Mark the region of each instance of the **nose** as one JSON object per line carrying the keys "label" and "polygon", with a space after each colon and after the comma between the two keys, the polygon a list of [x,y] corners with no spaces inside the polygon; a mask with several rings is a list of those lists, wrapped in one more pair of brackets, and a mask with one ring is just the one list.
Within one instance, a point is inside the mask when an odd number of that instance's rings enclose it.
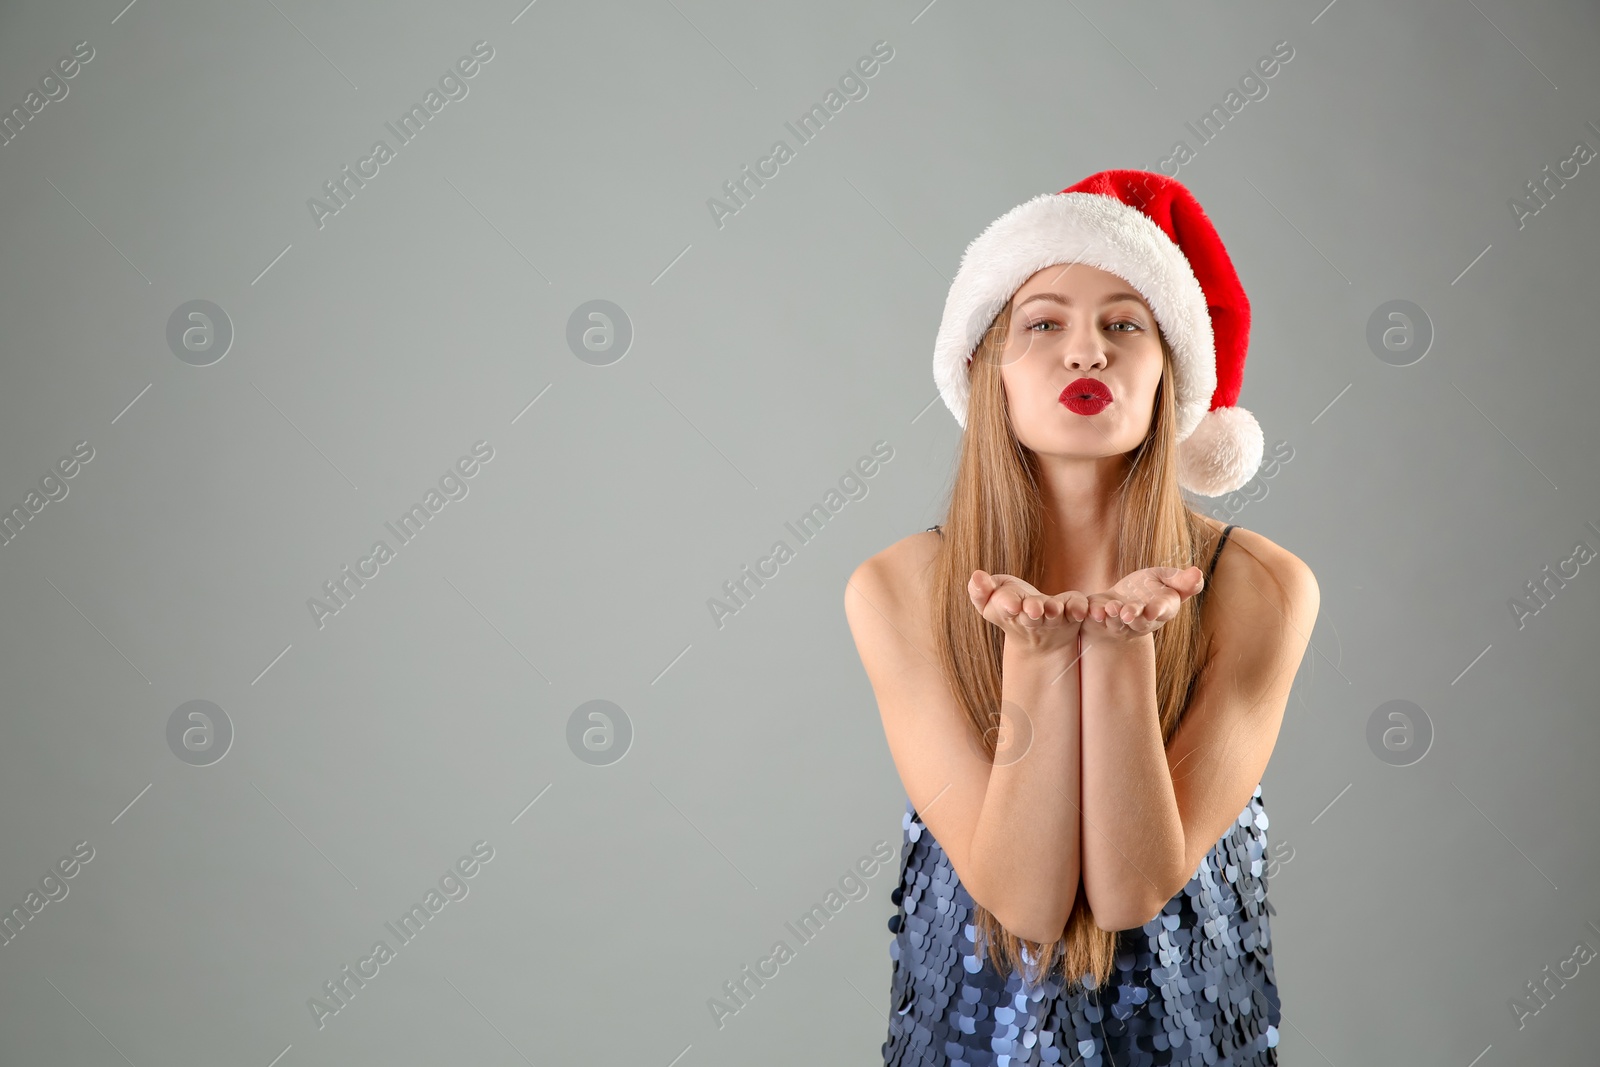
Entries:
{"label": "nose", "polygon": [[1092,322],[1080,322],[1072,324],[1067,333],[1064,356],[1066,366],[1076,371],[1103,368],[1108,361],[1101,340]]}

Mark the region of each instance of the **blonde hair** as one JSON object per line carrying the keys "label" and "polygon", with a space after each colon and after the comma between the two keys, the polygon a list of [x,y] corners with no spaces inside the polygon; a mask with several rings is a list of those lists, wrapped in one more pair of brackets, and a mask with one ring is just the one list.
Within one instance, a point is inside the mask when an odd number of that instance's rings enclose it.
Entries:
{"label": "blonde hair", "polygon": [[[970,396],[968,418],[934,567],[933,627],[941,668],[991,761],[1000,731],[1001,673],[1004,633],[974,610],[965,589],[974,569],[1014,575],[1037,586],[1042,572],[1043,507],[1038,487],[1036,455],[1017,440],[1010,419],[999,366],[1013,308],[1009,301],[994,320],[969,363]],[[1177,480],[1173,356],[1165,336],[1160,337],[1164,360],[1150,431],[1140,447],[1130,453],[1122,487],[1117,572],[1124,575],[1147,566],[1197,566],[1197,549],[1215,536],[1182,499]],[[980,904],[973,916],[991,964],[1004,975],[1026,961],[1032,983],[1059,969],[1070,984],[1091,973],[1098,988],[1112,972],[1118,935],[1096,926],[1080,880],[1077,897],[1061,937],[1051,943],[1028,942],[1011,934]],[[1199,597],[1192,597],[1154,634],[1157,696],[1163,744],[1170,743],[1204,662]]]}

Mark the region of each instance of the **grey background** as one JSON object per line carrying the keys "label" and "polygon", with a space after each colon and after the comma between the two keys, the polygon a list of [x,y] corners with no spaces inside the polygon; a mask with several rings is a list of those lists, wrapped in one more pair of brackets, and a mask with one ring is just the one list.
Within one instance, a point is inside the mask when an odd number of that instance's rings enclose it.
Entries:
{"label": "grey background", "polygon": [[[0,508],[10,510],[81,440],[95,455],[1,552],[0,907],[15,907],[79,840],[95,855],[0,954],[0,1063],[9,1064],[731,1064],[876,1062],[887,1010],[890,867],[720,1029],[707,1006],[882,839],[898,851],[904,798],[841,608],[845,577],[866,556],[938,519],[959,436],[932,385],[929,356],[947,285],[966,242],[1009,206],[1107,167],[1154,168],[1180,138],[1198,151],[1179,172],[1219,226],[1256,314],[1242,402],[1294,457],[1243,499],[1194,502],[1290,547],[1320,578],[1322,611],[1262,787],[1282,863],[1271,882],[1284,1063],[1592,1063],[1600,982],[1589,965],[1519,1030],[1511,1002],[1583,940],[1597,947],[1595,647],[1600,580],[1589,565],[1520,629],[1508,603],[1600,524],[1593,311],[1600,163],[1590,163],[1520,229],[1507,202],[1581,140],[1600,149],[1599,15],[1585,3],[1235,4],[708,3],[217,4],[5,4],[0,15],[0,110],[9,111],[82,39],[95,56],[1,153]],[[480,839],[496,853],[420,934],[319,1030],[306,1004]],[[720,229],[705,205],[881,39],[895,51],[856,99]],[[321,230],[305,205],[481,39],[494,59]],[[306,604],[481,439],[495,458],[320,630]],[[737,615],[716,626],[706,605],[882,439],[894,457]],[[168,316],[195,298],[218,303],[236,332],[225,358],[196,368],[167,347]],[[1421,362],[1392,367],[1367,346],[1368,318],[1394,298],[1418,303],[1436,334]],[[568,718],[594,698],[622,707],[635,731],[625,759],[592,767],[567,746]],[[236,733],[223,760],[192,767],[166,741],[173,709],[198,698],[221,706]],[[1388,700],[1414,701],[1435,732],[1425,759],[1393,767],[1367,745],[1367,720]],[[601,298],[624,309],[635,337],[620,361],[591,366],[565,340],[574,309]],[[1186,130],[1282,39],[1295,55],[1208,145]]]}

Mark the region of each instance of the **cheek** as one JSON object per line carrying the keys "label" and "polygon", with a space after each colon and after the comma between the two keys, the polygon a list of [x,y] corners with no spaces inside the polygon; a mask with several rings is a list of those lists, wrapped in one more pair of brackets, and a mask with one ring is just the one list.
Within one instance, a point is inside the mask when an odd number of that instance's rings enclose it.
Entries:
{"label": "cheek", "polygon": [[997,357],[1003,374],[1013,374],[1031,362],[1029,357],[1033,347],[1026,336],[1011,335]]}
{"label": "cheek", "polygon": [[1143,367],[1140,375],[1141,393],[1152,402],[1160,384],[1164,367],[1162,354],[1158,350],[1151,359]]}
{"label": "cheek", "polygon": [[1009,405],[1015,411],[1034,410],[1046,407],[1054,398],[1049,392],[1047,381],[1047,369],[1038,365],[1036,361],[1023,358],[1003,368],[1002,377]]}

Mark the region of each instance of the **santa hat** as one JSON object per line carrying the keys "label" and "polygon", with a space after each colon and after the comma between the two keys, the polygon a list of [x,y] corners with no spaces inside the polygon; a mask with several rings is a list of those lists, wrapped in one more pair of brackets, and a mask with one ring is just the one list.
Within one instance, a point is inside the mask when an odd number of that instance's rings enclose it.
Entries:
{"label": "santa hat", "polygon": [[1123,277],[1146,299],[1173,353],[1180,486],[1194,494],[1215,497],[1238,489],[1253,477],[1263,458],[1264,436],[1253,414],[1235,404],[1241,387],[1250,325],[1250,305],[1222,241],[1198,202],[1185,186],[1164,174],[1134,170],[1106,170],[1092,175],[1058,193],[1037,195],[996,219],[967,247],[948,294],[934,349],[933,372],[941,395],[960,425],[965,428],[969,394],[969,361],[996,316],[1030,275],[1053,264],[1084,263]]}

